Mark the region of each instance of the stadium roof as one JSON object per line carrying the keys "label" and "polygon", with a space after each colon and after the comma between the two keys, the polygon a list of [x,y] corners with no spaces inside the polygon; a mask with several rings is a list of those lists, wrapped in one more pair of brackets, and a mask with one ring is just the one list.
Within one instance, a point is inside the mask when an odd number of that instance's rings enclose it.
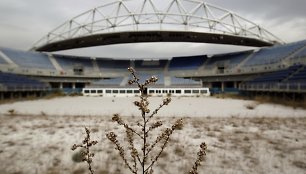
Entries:
{"label": "stadium roof", "polygon": [[277,43],[283,43],[283,41],[265,29],[241,16],[229,11],[198,0],[163,0],[167,5],[162,4],[157,0],[117,0],[112,2],[90,10],[79,15],[67,21],[50,32],[36,43],[34,45],[32,49],[40,51],[54,51],[85,47],[114,44],[123,43],[148,42],[190,42],[213,43],[252,46],[268,46]]}

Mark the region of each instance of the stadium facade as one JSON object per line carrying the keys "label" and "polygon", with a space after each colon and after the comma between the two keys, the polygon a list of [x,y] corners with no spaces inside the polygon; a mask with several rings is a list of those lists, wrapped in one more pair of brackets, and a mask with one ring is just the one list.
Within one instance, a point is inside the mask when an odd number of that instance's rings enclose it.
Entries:
{"label": "stadium facade", "polygon": [[[32,51],[24,51],[7,48],[0,48],[0,98],[24,97],[30,95],[42,95],[51,91],[62,91],[66,93],[80,92],[85,87],[98,88],[96,87],[123,89],[128,87],[128,80],[130,76],[126,69],[133,66],[141,79],[146,79],[153,75],[160,78],[156,85],[160,90],[174,88],[187,89],[206,87],[213,93],[228,92],[251,94],[262,93],[304,98],[306,91],[306,40],[286,44],[266,30],[240,16],[223,9],[205,3],[201,1],[175,0],[169,1],[169,6],[158,11],[158,5],[154,4],[154,0],[145,0],[140,2],[140,11],[132,11],[126,1],[115,1],[89,11],[72,19],[50,32],[33,47]],[[150,59],[117,58],[72,56],[56,54],[50,51],[110,44],[142,42],[200,42],[251,46],[256,46],[260,48],[239,52],[211,55],[198,55]],[[108,9],[113,6],[115,14],[101,15],[99,19],[97,15],[101,9]],[[78,19],[90,15],[90,21],[81,24]],[[144,26],[159,26],[153,30]],[[173,28],[164,28],[172,25],[182,26]],[[218,10],[219,18],[213,11]],[[183,4],[187,2],[191,3],[187,7]],[[97,26],[105,26],[101,28],[97,29]],[[79,32],[84,29],[87,32]]]}

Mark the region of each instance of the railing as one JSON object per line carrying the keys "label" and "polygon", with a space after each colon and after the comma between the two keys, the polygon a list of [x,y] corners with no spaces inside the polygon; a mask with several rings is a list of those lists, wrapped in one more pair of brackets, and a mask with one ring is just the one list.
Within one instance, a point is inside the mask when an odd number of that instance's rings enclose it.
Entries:
{"label": "railing", "polygon": [[17,85],[12,85],[8,86],[0,85],[0,91],[5,92],[15,92],[32,91],[48,91],[51,89],[47,86],[43,86],[45,87],[41,86],[42,87],[37,86],[33,86]]}
{"label": "railing", "polygon": [[305,93],[306,91],[306,83],[252,83],[254,84],[251,83],[247,84],[240,84],[239,89],[245,91],[255,91],[272,92],[292,92]]}
{"label": "railing", "polygon": [[54,91],[60,90],[61,91],[65,94],[67,95],[72,94],[80,94],[81,93],[83,88],[64,88],[62,89],[55,89]]}

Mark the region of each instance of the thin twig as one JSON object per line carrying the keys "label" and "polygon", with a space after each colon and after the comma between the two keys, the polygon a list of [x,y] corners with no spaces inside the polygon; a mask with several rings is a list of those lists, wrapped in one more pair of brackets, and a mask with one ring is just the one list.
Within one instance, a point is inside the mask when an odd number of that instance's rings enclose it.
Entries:
{"label": "thin twig", "polygon": [[75,150],[78,148],[83,148],[87,151],[83,152],[82,153],[83,157],[83,161],[88,163],[88,168],[91,174],[94,174],[94,170],[92,168],[92,158],[94,157],[94,153],[91,153],[90,151],[90,147],[98,143],[97,141],[91,141],[90,138],[90,131],[89,129],[85,127],[86,136],[82,142],[82,144],[74,144],[71,149],[74,151]]}

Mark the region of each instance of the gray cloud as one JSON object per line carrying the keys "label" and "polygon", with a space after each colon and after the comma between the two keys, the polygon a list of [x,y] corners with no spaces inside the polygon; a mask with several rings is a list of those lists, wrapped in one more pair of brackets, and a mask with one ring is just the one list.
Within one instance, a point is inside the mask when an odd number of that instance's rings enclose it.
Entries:
{"label": "gray cloud", "polygon": [[304,17],[306,16],[306,12],[304,9],[306,2],[305,0],[258,0],[254,1],[250,0],[229,0],[231,1],[225,0],[207,0],[205,1],[219,6],[225,8],[242,15],[243,16],[251,16],[255,18],[258,17],[268,17],[264,19],[269,19],[277,18],[281,19],[286,20],[287,18]]}
{"label": "gray cloud", "polygon": [[[111,1],[109,0],[92,0],[88,1],[80,0],[54,0],[50,1],[34,0],[0,0],[0,46],[5,47],[10,47],[20,49],[29,49],[32,45],[36,41],[48,32],[62,23],[79,14],[85,11]],[[304,9],[306,6],[305,0],[222,0],[205,0],[207,2],[234,12],[263,26],[276,35],[288,42],[306,39],[306,12]],[[147,44],[129,44],[113,46],[107,46],[67,51],[64,53],[73,54],[80,54],[101,57],[147,57],[151,58],[158,57],[168,57],[181,55],[202,54],[213,54],[219,52],[226,52],[240,49],[240,47],[210,45],[206,44],[178,43],[169,43],[163,44],[149,43]]]}

